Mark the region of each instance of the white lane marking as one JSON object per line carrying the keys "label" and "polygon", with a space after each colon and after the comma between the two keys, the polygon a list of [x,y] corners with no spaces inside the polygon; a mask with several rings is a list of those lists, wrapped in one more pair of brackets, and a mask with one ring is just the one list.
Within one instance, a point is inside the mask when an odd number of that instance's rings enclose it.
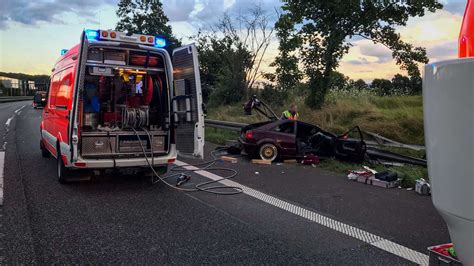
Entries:
{"label": "white lane marking", "polygon": [[[408,260],[421,265],[429,265],[429,256],[386,239],[358,228],[343,223],[315,212],[311,211],[277,198],[230,180],[222,180],[218,182],[228,186],[233,186],[242,187],[243,193],[252,197],[279,208],[331,229],[369,244],[380,249]],[[222,177],[204,170],[194,171],[196,173],[212,180],[217,180],[222,179]],[[199,168],[192,166],[186,166],[186,163],[177,160],[175,164],[183,167],[189,170],[195,170]]]}
{"label": "white lane marking", "polygon": [[4,205],[3,204],[3,198],[4,192],[3,194],[4,180],[4,160],[5,152],[1,151],[0,154],[0,206]]}
{"label": "white lane marking", "polygon": [[14,111],[15,114],[19,114],[17,113],[21,112],[22,109],[25,108],[25,105],[24,105],[18,109]]}
{"label": "white lane marking", "polygon": [[13,115],[12,117],[8,118],[5,124],[8,128],[13,118]]}

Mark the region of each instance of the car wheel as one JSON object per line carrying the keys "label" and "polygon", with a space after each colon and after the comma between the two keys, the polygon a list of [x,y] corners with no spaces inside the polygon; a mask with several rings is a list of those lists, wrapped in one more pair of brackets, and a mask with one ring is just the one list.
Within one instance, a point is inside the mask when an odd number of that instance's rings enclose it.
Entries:
{"label": "car wheel", "polygon": [[276,146],[272,144],[268,143],[261,145],[259,149],[259,155],[262,160],[268,160],[272,161],[276,159],[278,156],[278,150]]}
{"label": "car wheel", "polygon": [[65,166],[63,161],[62,158],[59,148],[57,150],[57,179],[59,183],[63,184],[67,183],[67,180],[68,170]]}
{"label": "car wheel", "polygon": [[42,157],[46,158],[50,157],[50,153],[46,148],[44,144],[44,141],[42,140],[40,140],[40,148],[42,156]]}

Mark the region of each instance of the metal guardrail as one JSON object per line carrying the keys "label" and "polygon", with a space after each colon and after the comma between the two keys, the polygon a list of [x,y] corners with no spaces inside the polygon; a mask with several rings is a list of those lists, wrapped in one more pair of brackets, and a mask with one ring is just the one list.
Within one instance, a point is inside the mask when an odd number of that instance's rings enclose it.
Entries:
{"label": "metal guardrail", "polygon": [[[367,154],[370,158],[378,160],[392,161],[417,165],[426,167],[426,160],[409,156],[407,156],[387,151],[378,149],[373,147],[387,146],[390,147],[397,147],[408,148],[416,150],[424,149],[424,147],[419,145],[411,145],[405,144],[388,139],[374,133],[368,132],[364,132],[372,136],[377,140],[375,141],[365,141],[370,148],[367,150]],[[235,131],[239,131],[249,124],[243,123],[215,120],[209,119],[205,119],[205,126],[210,127]]]}
{"label": "metal guardrail", "polygon": [[12,102],[21,101],[33,100],[33,96],[2,96],[4,97],[0,97],[0,103]]}
{"label": "metal guardrail", "polygon": [[[366,144],[369,146],[375,146],[373,147],[382,146],[391,147],[406,148],[416,150],[423,150],[426,148],[421,145],[405,144],[395,141],[389,139],[374,133],[370,132],[363,132],[365,133],[373,137],[374,137],[375,141],[365,140]],[[224,121],[208,119],[206,119],[205,124],[206,126],[215,128],[224,129],[235,131],[240,131],[244,127],[249,124],[244,123]]]}
{"label": "metal guardrail", "polygon": [[220,129],[225,129],[235,131],[239,131],[244,127],[248,125],[249,124],[244,123],[234,122],[224,121],[208,119],[205,119],[205,124],[206,126]]}

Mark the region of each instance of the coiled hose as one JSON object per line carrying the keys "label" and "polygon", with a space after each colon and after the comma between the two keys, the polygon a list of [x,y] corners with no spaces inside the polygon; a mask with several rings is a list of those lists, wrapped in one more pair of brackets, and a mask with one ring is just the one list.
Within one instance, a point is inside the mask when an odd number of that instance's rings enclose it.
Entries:
{"label": "coiled hose", "polygon": [[[226,148],[219,148],[211,152],[212,160],[207,161],[195,164],[188,164],[180,166],[174,166],[170,168],[169,172],[180,172],[161,177],[155,170],[146,153],[146,151],[142,143],[139,135],[135,128],[131,127],[136,135],[147,163],[153,173],[158,179],[156,180],[152,177],[152,183],[154,184],[161,181],[168,186],[179,191],[190,192],[194,192],[201,191],[213,194],[222,195],[233,195],[242,193],[243,191],[242,187],[219,185],[208,186],[214,183],[233,178],[239,173],[236,170],[224,167],[213,167],[216,163],[218,161],[217,154]],[[173,185],[165,180],[176,176],[177,177],[186,172],[191,172],[202,171],[200,170],[213,171],[226,171],[231,173],[227,176],[221,178],[221,179],[204,182],[198,184],[193,188],[181,188]],[[146,129],[142,128],[147,134],[151,145],[152,142],[151,137],[149,133]],[[198,168],[190,170],[185,168],[190,166]],[[153,161],[153,151],[151,147],[151,155]],[[220,191],[222,190],[232,190],[230,191]]]}

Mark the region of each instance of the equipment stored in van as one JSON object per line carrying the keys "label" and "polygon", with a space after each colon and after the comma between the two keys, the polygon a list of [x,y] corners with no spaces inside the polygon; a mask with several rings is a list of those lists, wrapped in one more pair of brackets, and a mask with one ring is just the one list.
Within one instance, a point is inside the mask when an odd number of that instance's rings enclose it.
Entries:
{"label": "equipment stored in van", "polygon": [[171,57],[165,48],[166,40],[160,37],[137,34],[127,34],[110,30],[85,30],[82,34],[80,43],[68,50],[62,50],[63,54],[54,66],[46,104],[42,115],[40,147],[45,158],[51,154],[57,159],[57,177],[60,182],[66,182],[72,169],[90,169],[94,170],[114,168],[148,167],[145,156],[150,159],[154,167],[165,168],[176,159],[178,153],[202,158],[204,142],[204,119],[197,51],[194,44],[174,49]]}

